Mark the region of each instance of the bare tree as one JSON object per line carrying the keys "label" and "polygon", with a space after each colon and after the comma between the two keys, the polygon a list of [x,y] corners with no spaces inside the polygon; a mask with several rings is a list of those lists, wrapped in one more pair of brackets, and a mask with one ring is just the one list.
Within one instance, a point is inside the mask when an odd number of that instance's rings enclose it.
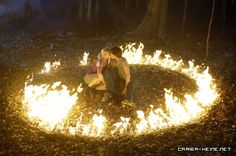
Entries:
{"label": "bare tree", "polygon": [[185,27],[187,12],[187,7],[188,5],[187,0],[184,0],[184,10],[183,14],[182,27],[182,32],[184,35],[185,31]]}
{"label": "bare tree", "polygon": [[91,21],[92,19],[91,15],[92,17],[92,0],[88,0],[88,4],[87,17],[88,21]]}
{"label": "bare tree", "polygon": [[206,57],[208,57],[209,51],[209,42],[211,31],[212,23],[214,15],[215,5],[215,0],[212,1],[212,6],[211,15],[208,27],[208,30],[206,42]]}
{"label": "bare tree", "polygon": [[99,2],[101,1],[97,0],[96,1],[96,16],[95,14],[96,18],[96,36],[99,37],[100,35],[100,26],[99,28],[100,24],[99,21],[100,23],[99,18]]}
{"label": "bare tree", "polygon": [[223,0],[222,3],[222,14],[223,18],[222,27],[222,32],[224,32],[224,30],[226,22],[226,0]]}
{"label": "bare tree", "polygon": [[83,0],[80,0],[78,13],[78,17],[81,19],[82,19],[84,15],[83,14],[84,7],[83,4],[84,3]]}
{"label": "bare tree", "polygon": [[128,0],[125,0],[125,8],[128,9]]}
{"label": "bare tree", "polygon": [[158,37],[163,38],[165,37],[166,28],[167,18],[168,4],[168,0],[162,0],[161,9],[160,19]]}
{"label": "bare tree", "polygon": [[222,8],[223,18],[224,24],[226,21],[226,0],[223,0],[222,4],[223,2]]}

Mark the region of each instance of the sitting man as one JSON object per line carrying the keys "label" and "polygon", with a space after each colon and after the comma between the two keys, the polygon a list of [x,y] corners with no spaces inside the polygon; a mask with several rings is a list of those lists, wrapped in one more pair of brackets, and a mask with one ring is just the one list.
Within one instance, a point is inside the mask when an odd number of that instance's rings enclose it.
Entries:
{"label": "sitting man", "polygon": [[103,102],[107,101],[111,97],[117,101],[122,101],[123,104],[128,104],[126,105],[134,106],[133,99],[133,89],[134,91],[133,85],[131,79],[131,77],[129,65],[126,59],[127,58],[122,57],[122,50],[118,47],[113,47],[112,49],[111,47],[111,52],[110,57],[111,57],[110,61],[108,65],[108,69],[105,75],[105,80],[107,91],[102,99]]}

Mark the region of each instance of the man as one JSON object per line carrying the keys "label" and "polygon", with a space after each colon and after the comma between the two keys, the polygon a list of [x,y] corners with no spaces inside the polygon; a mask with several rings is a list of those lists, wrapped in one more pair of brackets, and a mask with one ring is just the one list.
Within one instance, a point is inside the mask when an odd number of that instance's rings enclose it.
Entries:
{"label": "man", "polygon": [[123,104],[127,104],[133,106],[133,83],[132,85],[130,70],[129,65],[127,61],[123,56],[122,58],[122,50],[118,47],[113,47],[112,49],[111,47],[111,53],[110,55],[111,59],[110,60],[108,69],[105,75],[105,81],[107,89],[108,92],[105,94],[102,100],[103,102],[108,100],[111,96],[117,100],[119,100],[117,101],[123,100],[122,102]]}

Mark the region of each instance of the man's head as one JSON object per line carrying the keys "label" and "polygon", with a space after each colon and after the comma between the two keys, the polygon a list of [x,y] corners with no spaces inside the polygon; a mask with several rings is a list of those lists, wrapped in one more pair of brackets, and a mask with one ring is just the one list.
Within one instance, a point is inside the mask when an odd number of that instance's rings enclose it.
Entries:
{"label": "man's head", "polygon": [[111,54],[111,50],[109,48],[105,48],[101,50],[101,55],[102,59],[109,59]]}
{"label": "man's head", "polygon": [[112,47],[111,50],[111,58],[113,59],[117,59],[122,57],[122,50],[118,47]]}

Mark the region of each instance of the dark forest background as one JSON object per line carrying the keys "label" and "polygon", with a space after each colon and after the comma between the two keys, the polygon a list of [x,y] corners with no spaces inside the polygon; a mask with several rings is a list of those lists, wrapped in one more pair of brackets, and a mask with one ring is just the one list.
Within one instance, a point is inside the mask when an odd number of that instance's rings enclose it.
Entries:
{"label": "dark forest background", "polygon": [[[19,31],[21,30],[33,32],[47,31],[54,32],[66,32],[71,31],[76,32],[84,37],[94,37],[120,35],[126,34],[133,35],[139,34],[138,36],[149,38],[164,37],[174,37],[180,35],[186,37],[204,37],[206,36],[212,5],[212,0],[111,0],[107,1],[101,0],[19,0],[0,0],[0,31],[9,32]],[[236,34],[235,26],[236,24],[236,0],[216,0],[215,10],[213,22],[212,31],[217,33],[229,35],[232,34]],[[158,24],[151,23],[157,31],[162,31],[157,35],[153,35],[153,29],[149,34],[144,33],[140,33],[140,30],[137,30],[144,21],[146,16],[150,16],[152,18],[157,18]],[[148,12],[153,9],[157,12]]]}

